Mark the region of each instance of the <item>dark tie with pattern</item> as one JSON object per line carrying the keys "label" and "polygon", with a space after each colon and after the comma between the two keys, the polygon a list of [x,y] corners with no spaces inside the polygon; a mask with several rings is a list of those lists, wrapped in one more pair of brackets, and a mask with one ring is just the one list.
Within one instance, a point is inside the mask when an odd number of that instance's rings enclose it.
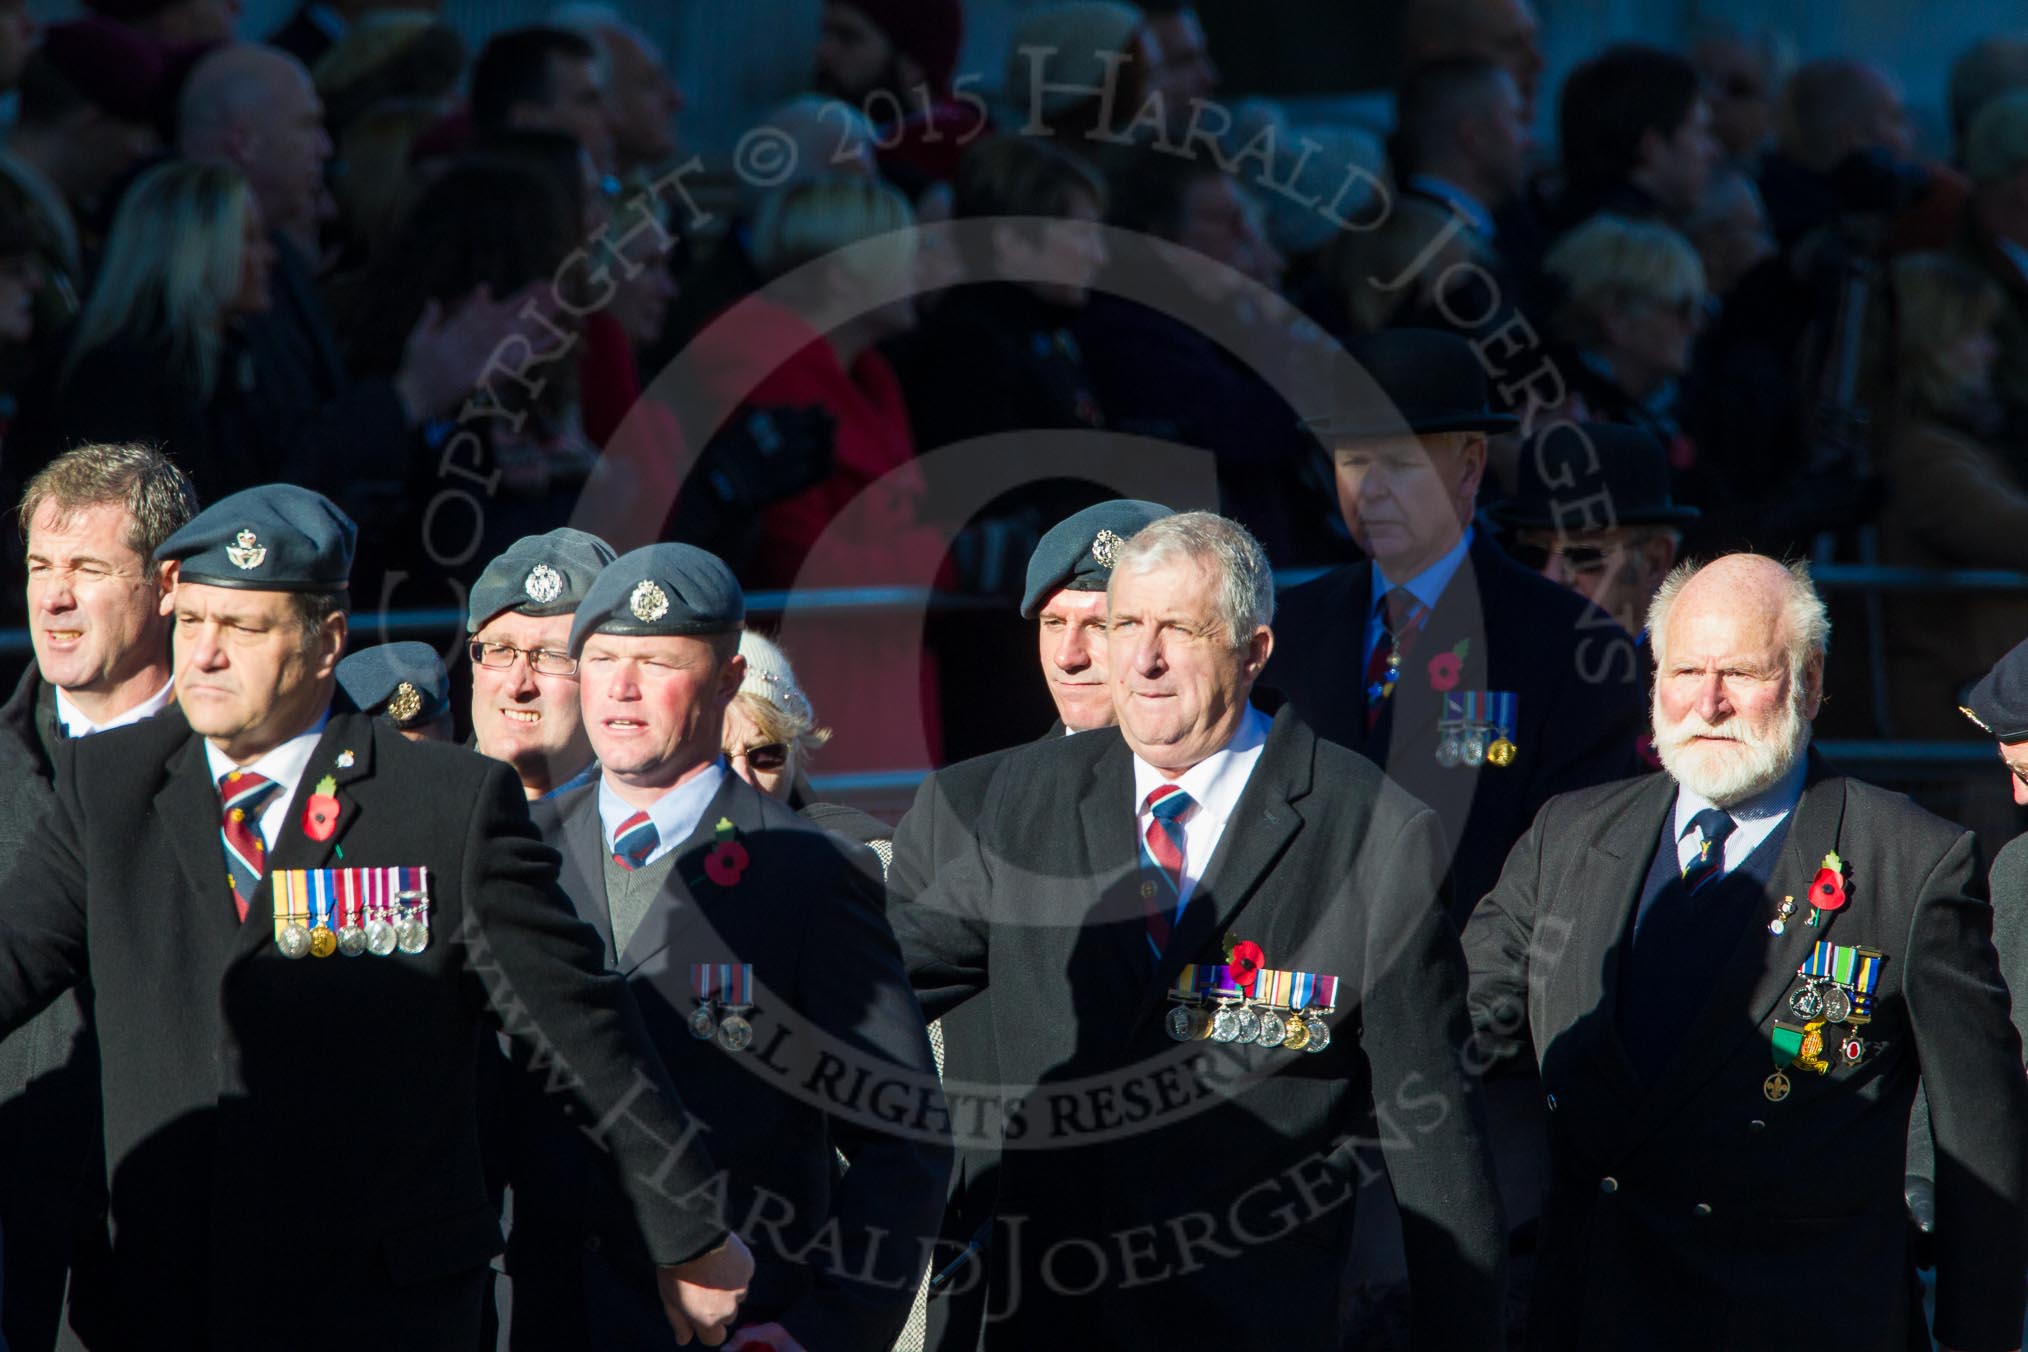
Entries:
{"label": "dark tie with pattern", "polygon": [[245,921],[253,895],[265,868],[265,843],[258,821],[261,809],[279,785],[259,774],[234,770],[218,778],[222,810],[221,830],[232,895],[240,920]]}
{"label": "dark tie with pattern", "polygon": [[1724,842],[1737,827],[1730,815],[1716,808],[1702,809],[1691,818],[1690,826],[1699,832],[1699,853],[1682,867],[1682,881],[1688,894],[1693,895],[1724,872]]}
{"label": "dark tie with pattern", "polygon": [[1365,674],[1366,690],[1366,713],[1369,732],[1373,730],[1394,690],[1399,668],[1427,616],[1427,608],[1404,587],[1394,587],[1383,598],[1383,631],[1368,660]]}

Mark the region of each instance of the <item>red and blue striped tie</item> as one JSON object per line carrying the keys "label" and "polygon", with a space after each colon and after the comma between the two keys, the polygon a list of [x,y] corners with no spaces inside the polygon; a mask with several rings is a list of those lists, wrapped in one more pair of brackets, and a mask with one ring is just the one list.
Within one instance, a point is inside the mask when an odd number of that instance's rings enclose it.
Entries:
{"label": "red and blue striped tie", "polygon": [[263,805],[279,785],[256,773],[235,770],[221,776],[218,782],[222,808],[221,830],[231,892],[240,920],[246,920],[251,900],[265,868],[265,845],[258,820]]}
{"label": "red and blue striped tie", "polygon": [[1159,960],[1169,942],[1181,894],[1184,867],[1183,830],[1180,818],[1196,805],[1190,795],[1175,784],[1164,784],[1151,791],[1144,806],[1153,816],[1143,837],[1141,855],[1147,936],[1155,958]]}
{"label": "red and blue striped tie", "polygon": [[641,811],[626,819],[614,834],[613,861],[625,871],[634,871],[642,867],[659,844],[659,834],[647,812]]}

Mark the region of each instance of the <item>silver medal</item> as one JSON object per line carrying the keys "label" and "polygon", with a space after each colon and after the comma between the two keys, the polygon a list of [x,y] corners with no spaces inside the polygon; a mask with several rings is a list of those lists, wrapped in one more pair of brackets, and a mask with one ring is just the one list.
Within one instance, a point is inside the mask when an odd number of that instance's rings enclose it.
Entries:
{"label": "silver medal", "polygon": [[1166,1020],[1166,1029],[1172,1039],[1181,1042],[1194,1040],[1195,1028],[1193,1016],[1196,1012],[1192,1007],[1184,1004],[1177,1004],[1170,1010]]}
{"label": "silver medal", "polygon": [[1475,729],[1464,737],[1462,744],[1462,762],[1466,767],[1477,768],[1484,763],[1489,740],[1483,729]]}
{"label": "silver medal", "polygon": [[292,959],[299,959],[309,955],[311,947],[311,941],[308,929],[301,924],[292,922],[284,927],[277,939],[277,946],[285,957]]}
{"label": "silver medal", "polygon": [[426,949],[429,939],[427,921],[411,916],[402,920],[396,927],[396,937],[397,945],[403,953],[412,955],[421,953]]}
{"label": "silver medal", "polygon": [[719,1023],[717,1034],[719,1043],[726,1051],[736,1053],[743,1051],[751,1044],[753,1037],[752,1025],[743,1017],[735,1013],[728,1013]]}
{"label": "silver medal", "polygon": [[1312,1010],[1302,1016],[1310,1034],[1304,1050],[1309,1053],[1319,1053],[1330,1045],[1331,1035],[1328,1026],[1321,1016]]}
{"label": "silver medal", "polygon": [[711,1041],[716,1035],[718,1027],[718,1019],[711,1001],[702,1000],[690,1018],[688,1026],[692,1036],[701,1041]]}
{"label": "silver medal", "polygon": [[1455,728],[1445,730],[1434,755],[1438,764],[1444,768],[1455,768],[1461,761],[1463,755],[1460,736]]}
{"label": "silver medal", "polygon": [[1791,1011],[1798,1017],[1808,1021],[1816,1019],[1825,1012],[1825,999],[1813,982],[1800,988],[1792,993],[1789,1002]]}
{"label": "silver medal", "polygon": [[1823,992],[1823,1016],[1827,1023],[1842,1024],[1849,1018],[1852,1012],[1852,1001],[1846,990],[1833,985]]}
{"label": "silver medal", "polygon": [[368,941],[366,931],[357,924],[340,926],[337,932],[338,951],[344,956],[353,957],[360,956],[367,951]]}
{"label": "silver medal", "polygon": [[1286,1036],[1286,1022],[1277,1014],[1269,1010],[1259,1020],[1260,1025],[1255,1040],[1258,1046],[1270,1048],[1277,1048],[1281,1046]]}
{"label": "silver medal", "polygon": [[1236,1031],[1234,1040],[1241,1044],[1256,1043],[1260,1030],[1260,1014],[1249,1005],[1237,1010],[1235,1014]]}
{"label": "silver medal", "polygon": [[382,917],[376,916],[367,920],[364,927],[364,934],[367,951],[373,955],[385,957],[395,952],[398,941],[395,926]]}
{"label": "silver medal", "polygon": [[1237,1040],[1238,1032],[1237,1013],[1230,1007],[1221,1007],[1212,1016],[1212,1039],[1222,1043],[1230,1043]]}

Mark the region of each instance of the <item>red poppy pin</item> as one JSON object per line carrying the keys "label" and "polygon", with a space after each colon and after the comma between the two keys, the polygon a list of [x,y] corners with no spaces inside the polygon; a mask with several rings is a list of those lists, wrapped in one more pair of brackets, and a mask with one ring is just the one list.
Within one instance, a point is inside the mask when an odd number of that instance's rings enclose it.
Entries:
{"label": "red poppy pin", "polygon": [[1824,856],[1820,870],[1812,884],[1808,895],[1813,911],[1808,923],[1812,926],[1818,925],[1821,913],[1839,910],[1847,903],[1847,892],[1843,861],[1834,849]]}
{"label": "red poppy pin", "polygon": [[306,836],[318,842],[328,841],[335,832],[341,809],[339,802],[335,797],[335,778],[327,774],[319,780],[312,795],[307,803],[302,821],[302,828]]}
{"label": "red poppy pin", "polygon": [[1438,692],[1448,692],[1457,688],[1462,678],[1463,663],[1469,654],[1470,644],[1469,639],[1462,639],[1448,652],[1438,654],[1431,658],[1427,667],[1429,681],[1431,689]]}
{"label": "red poppy pin", "polygon": [[729,887],[737,884],[750,862],[749,852],[736,838],[736,829],[728,818],[721,818],[715,827],[717,842],[707,855],[704,864],[706,876],[715,884],[722,887]]}
{"label": "red poppy pin", "polygon": [[1251,992],[1259,973],[1265,965],[1265,953],[1257,943],[1250,941],[1239,941],[1228,945],[1227,964],[1229,975],[1235,986],[1244,991]]}

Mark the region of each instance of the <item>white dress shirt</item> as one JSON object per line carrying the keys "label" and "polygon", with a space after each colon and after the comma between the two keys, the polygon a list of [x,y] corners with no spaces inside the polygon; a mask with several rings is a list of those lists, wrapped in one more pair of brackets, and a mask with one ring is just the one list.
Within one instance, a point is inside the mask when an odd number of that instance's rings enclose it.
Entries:
{"label": "white dress shirt", "polygon": [[[690,837],[696,828],[730,768],[722,757],[709,764],[703,771],[666,792],[646,809],[658,835],[658,843],[642,862],[644,866],[661,858]],[[601,775],[599,792],[599,810],[606,848],[611,854],[620,826],[641,810],[629,804],[616,793],[608,779]]]}
{"label": "white dress shirt", "polygon": [[1147,803],[1149,793],[1161,785],[1173,783],[1190,796],[1195,803],[1177,819],[1183,834],[1183,871],[1175,915],[1180,917],[1195,887],[1215,853],[1227,823],[1258,760],[1271,722],[1267,715],[1249,705],[1230,741],[1220,749],[1173,780],[1136,755],[1134,759],[1136,838],[1143,841],[1154,816]]}
{"label": "white dress shirt", "polygon": [[140,722],[163,711],[173,699],[173,676],[160,690],[132,708],[102,723],[95,723],[77,707],[60,687],[55,687],[55,707],[57,719],[67,737],[77,738]]}
{"label": "white dress shirt", "polygon": [[328,709],[310,730],[284,742],[247,765],[236,765],[207,738],[203,744],[214,787],[222,776],[234,770],[259,774],[280,786],[268,796],[257,821],[264,844],[272,850],[287,819],[287,812],[328,720]]}

